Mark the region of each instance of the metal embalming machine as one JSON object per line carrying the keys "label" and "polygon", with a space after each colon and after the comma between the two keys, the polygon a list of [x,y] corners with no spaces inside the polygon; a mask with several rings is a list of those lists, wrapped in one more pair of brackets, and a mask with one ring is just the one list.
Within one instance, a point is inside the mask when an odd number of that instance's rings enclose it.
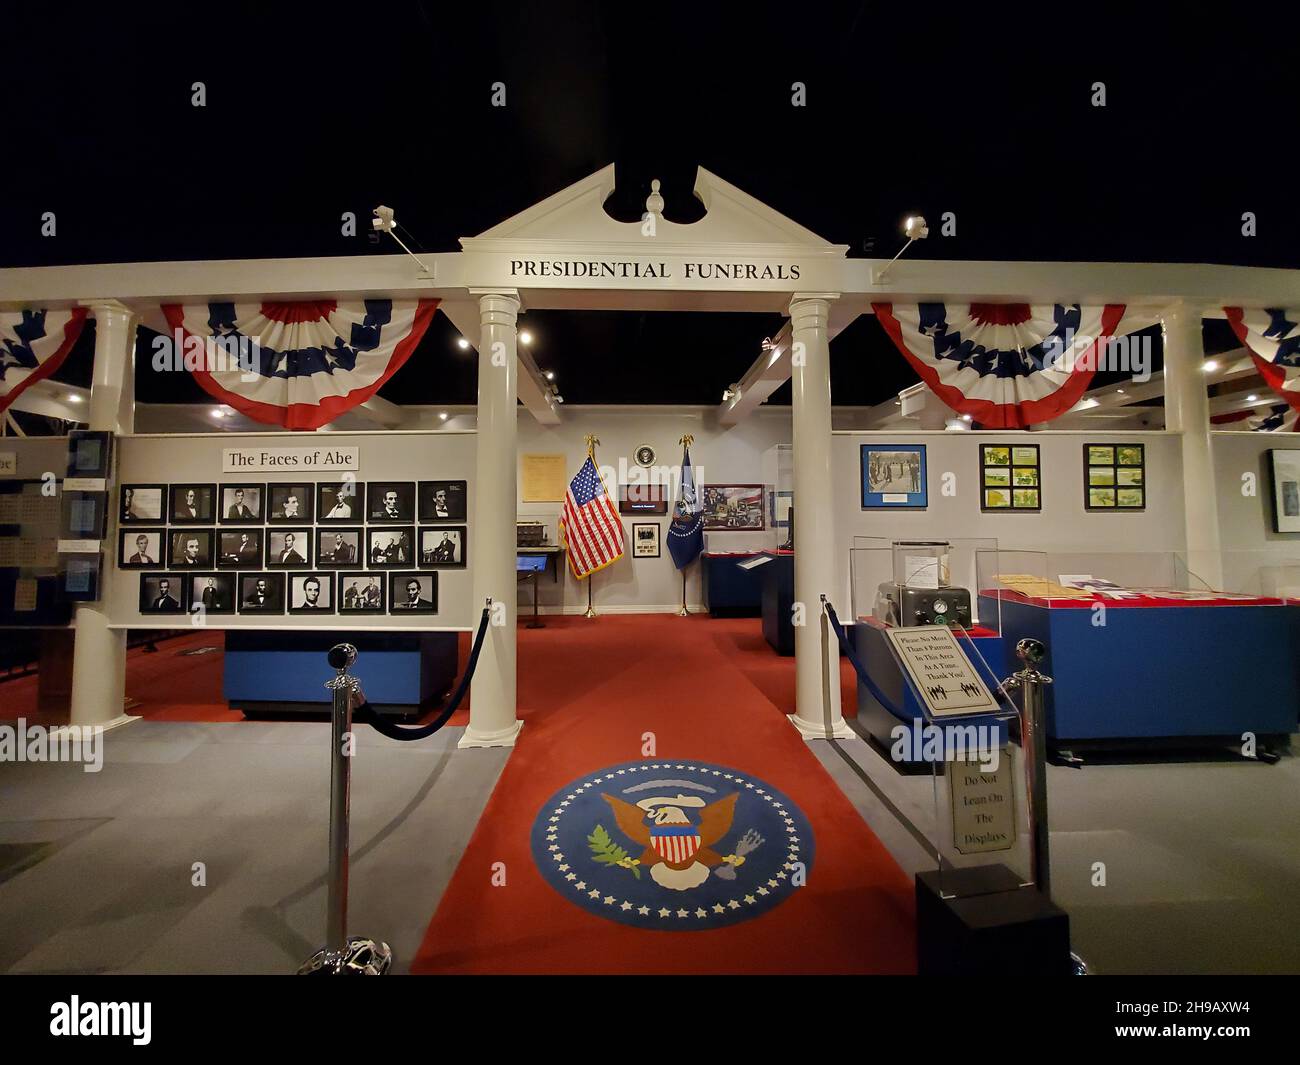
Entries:
{"label": "metal embalming machine", "polygon": [[893,580],[879,584],[874,606],[874,618],[887,624],[904,627],[938,624],[969,628],[973,622],[970,590],[951,586],[950,581],[949,556],[951,545],[946,541],[900,541],[893,544]]}

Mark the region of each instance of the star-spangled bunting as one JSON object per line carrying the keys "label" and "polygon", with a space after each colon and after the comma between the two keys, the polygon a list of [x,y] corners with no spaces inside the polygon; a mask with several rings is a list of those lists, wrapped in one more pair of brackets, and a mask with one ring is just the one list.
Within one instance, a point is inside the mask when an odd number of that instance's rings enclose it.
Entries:
{"label": "star-spangled bunting", "polygon": [[79,337],[87,316],[86,308],[78,307],[62,310],[30,309],[0,313],[0,414],[4,411],[28,388],[55,373],[66,358]]}
{"label": "star-spangled bunting", "polygon": [[185,363],[197,382],[215,398],[256,421],[295,430],[315,430],[371,398],[402,365],[418,345],[438,305],[438,300],[372,300],[239,303],[221,302],[193,305],[166,305],[162,309],[173,330],[203,343],[202,358]]}
{"label": "star-spangled bunting", "polygon": [[1249,351],[1257,369],[1268,385],[1296,411],[1300,411],[1300,309],[1244,309],[1237,307],[1224,307],[1225,314],[1236,336]]}
{"label": "star-spangled bunting", "polygon": [[1067,412],[1082,399],[1097,369],[1097,357],[1104,339],[1113,336],[1126,309],[1121,305],[1092,306],[967,303],[936,303],[872,304],[879,321],[925,384],[950,408],[989,428],[1010,429],[1050,421]]}
{"label": "star-spangled bunting", "polygon": [[621,520],[608,495],[590,453],[569,485],[562,508],[560,523],[570,567],[576,579],[582,579],[612,564],[624,555],[624,533]]}

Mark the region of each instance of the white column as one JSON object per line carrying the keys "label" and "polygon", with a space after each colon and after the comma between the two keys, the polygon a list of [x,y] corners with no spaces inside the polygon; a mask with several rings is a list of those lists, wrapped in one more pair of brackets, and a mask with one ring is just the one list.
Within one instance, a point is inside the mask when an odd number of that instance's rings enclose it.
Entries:
{"label": "white column", "polygon": [[476,622],[485,599],[492,598],[495,619],[505,623],[489,625],[471,688],[470,724],[457,746],[464,747],[512,746],[523,723],[516,718],[516,634],[517,400],[517,317],[520,303],[516,292],[480,292],[480,324],[475,482],[471,490],[475,500],[472,548],[474,615]]}
{"label": "white column", "polygon": [[842,720],[838,645],[820,604],[824,593],[841,612],[848,605],[832,601],[844,582],[838,579],[833,524],[828,517],[834,512],[831,470],[832,431],[828,325],[829,304],[838,294],[796,295],[789,308],[792,325],[792,390],[794,509],[795,515],[794,599],[803,606],[805,625],[795,627],[796,673],[796,712],[789,718],[806,739],[855,737]]}
{"label": "white column", "polygon": [[1206,381],[1203,367],[1204,353],[1199,310],[1180,301],[1172,306],[1163,315],[1163,336],[1166,428],[1179,434],[1184,488],[1184,516],[1188,567],[1193,575],[1215,589],[1222,589],[1223,574]]}
{"label": "white column", "polygon": [[[109,630],[109,615],[103,603],[82,603],[76,608],[70,721],[73,725],[111,727],[137,720],[124,713],[126,648],[126,630]],[[88,421],[89,429],[122,432],[121,413],[133,389],[135,326],[131,310],[113,300],[90,303],[96,323],[96,332],[92,388]],[[111,522],[109,532],[109,551],[117,523]]]}

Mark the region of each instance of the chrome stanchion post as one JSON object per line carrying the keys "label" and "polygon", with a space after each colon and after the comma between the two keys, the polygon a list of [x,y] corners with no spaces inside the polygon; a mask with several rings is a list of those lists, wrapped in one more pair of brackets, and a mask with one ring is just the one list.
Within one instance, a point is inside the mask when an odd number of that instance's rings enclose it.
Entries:
{"label": "chrome stanchion post", "polygon": [[1032,873],[1037,887],[1045,895],[1050,897],[1050,852],[1046,779],[1046,739],[1043,688],[1053,681],[1035,668],[1044,660],[1046,649],[1042,642],[1035,639],[1021,639],[1016,646],[1016,654],[1023,664],[1022,668],[1003,684],[1005,690],[1022,690],[1020,717],[1021,745],[1025,763],[1030,835]]}
{"label": "chrome stanchion post", "polygon": [[324,684],[332,693],[329,865],[327,888],[326,944],[299,968],[298,975],[383,975],[391,965],[391,951],[387,944],[363,937],[347,937],[347,920],[349,867],[350,755],[346,748],[351,746],[353,692],[358,691],[358,680],[347,672],[357,658],[357,650],[352,644],[339,644],[330,650],[328,660],[337,675]]}

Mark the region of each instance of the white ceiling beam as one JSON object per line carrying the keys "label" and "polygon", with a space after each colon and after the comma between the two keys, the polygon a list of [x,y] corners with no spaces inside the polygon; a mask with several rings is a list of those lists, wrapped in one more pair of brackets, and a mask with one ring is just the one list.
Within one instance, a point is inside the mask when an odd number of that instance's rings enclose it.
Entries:
{"label": "white ceiling beam", "polygon": [[[517,344],[518,370],[518,398],[540,424],[555,425],[561,421],[557,404],[554,399],[550,384],[538,368],[530,352],[521,344]],[[476,351],[480,336],[480,326],[479,305],[477,300],[446,300],[439,307],[462,335]]]}
{"label": "white ceiling beam", "polygon": [[44,379],[26,388],[11,404],[11,409],[76,422],[86,422],[90,401],[90,390]]}

